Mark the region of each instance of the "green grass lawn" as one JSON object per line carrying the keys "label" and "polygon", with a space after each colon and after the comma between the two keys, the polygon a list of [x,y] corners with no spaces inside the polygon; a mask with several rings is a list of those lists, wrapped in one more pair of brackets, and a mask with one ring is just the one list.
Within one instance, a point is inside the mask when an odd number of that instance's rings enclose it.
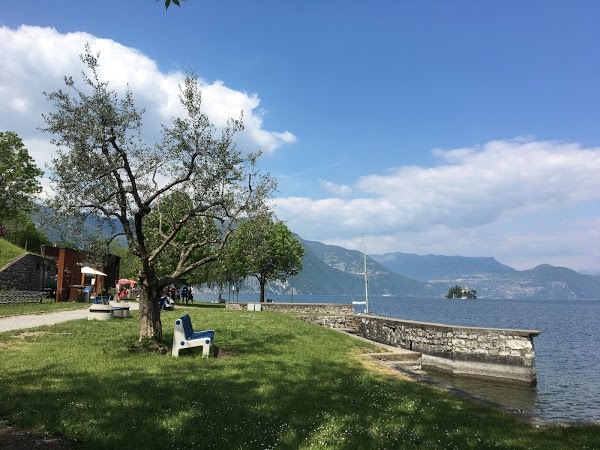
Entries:
{"label": "green grass lawn", "polygon": [[534,427],[496,410],[452,396],[444,391],[405,380],[366,367],[357,356],[367,345],[348,336],[303,322],[285,314],[226,310],[221,308],[180,308],[176,311],[163,313],[165,343],[171,345],[174,319],[188,310],[196,329],[214,329],[218,358],[202,359],[198,348],[182,353],[180,358],[131,350],[138,334],[138,322],[135,318],[103,322],[75,321],[23,332],[0,333],[0,418],[16,425],[51,434],[60,433],[71,439],[75,448],[97,449],[202,448],[235,449],[349,449],[440,448],[567,449],[600,448],[600,429],[596,427]]}
{"label": "green grass lawn", "polygon": [[10,243],[3,238],[0,238],[0,268],[4,267],[8,262],[20,255],[27,252],[23,249]]}

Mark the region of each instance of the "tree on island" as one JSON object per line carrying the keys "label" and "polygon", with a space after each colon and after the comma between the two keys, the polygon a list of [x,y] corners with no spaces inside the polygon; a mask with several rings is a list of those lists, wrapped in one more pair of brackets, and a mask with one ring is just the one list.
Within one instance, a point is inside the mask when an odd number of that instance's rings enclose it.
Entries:
{"label": "tree on island", "polygon": [[445,296],[445,298],[451,298],[472,299],[476,299],[476,290],[468,290],[468,288],[463,288],[457,285],[450,288],[448,292]]}
{"label": "tree on island", "polygon": [[129,251],[139,260],[140,314],[140,339],[162,339],[159,300],[163,288],[219,257],[237,220],[267,211],[265,201],[275,188],[275,181],[257,171],[256,164],[259,154],[244,155],[237,149],[233,139],[235,134],[243,129],[242,119],[229,120],[226,127],[219,132],[201,109],[201,94],[197,78],[188,74],[181,86],[179,97],[183,114],[173,118],[170,127],[162,126],[162,141],[153,145],[147,144],[142,137],[142,111],[135,107],[132,93],[129,87],[121,99],[98,75],[98,56],[87,45],[81,59],[89,71],[82,73],[83,87],[78,87],[71,77],[64,77],[68,92],[61,90],[44,95],[55,106],[55,111],[43,116],[48,127],[42,130],[57,136],[51,141],[59,148],[50,166],[54,193],[47,203],[62,221],[65,230],[92,217],[102,227],[110,227],[114,236],[121,234],[126,237]]}

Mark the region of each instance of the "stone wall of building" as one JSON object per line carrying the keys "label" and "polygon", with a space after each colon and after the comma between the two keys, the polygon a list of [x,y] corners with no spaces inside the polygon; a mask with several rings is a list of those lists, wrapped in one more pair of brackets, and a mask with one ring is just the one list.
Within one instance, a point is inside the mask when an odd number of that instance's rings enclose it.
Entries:
{"label": "stone wall of building", "polygon": [[34,291],[40,291],[42,288],[43,276],[49,273],[54,274],[56,271],[56,266],[54,261],[34,254],[27,253],[17,258],[9,263],[4,267],[0,269],[0,289],[7,290]]}

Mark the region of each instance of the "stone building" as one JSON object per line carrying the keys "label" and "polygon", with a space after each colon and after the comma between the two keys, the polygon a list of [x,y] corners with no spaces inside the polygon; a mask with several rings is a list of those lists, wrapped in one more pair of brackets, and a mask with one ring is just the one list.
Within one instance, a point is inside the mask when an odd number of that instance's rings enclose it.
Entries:
{"label": "stone building", "polygon": [[120,258],[115,255],[109,255],[105,265],[99,269],[92,267],[86,260],[85,253],[70,248],[41,245],[41,255],[26,253],[14,259],[0,269],[0,290],[9,291],[39,292],[43,290],[53,294],[56,301],[82,301],[90,295],[107,293],[108,289],[114,287],[119,277]]}

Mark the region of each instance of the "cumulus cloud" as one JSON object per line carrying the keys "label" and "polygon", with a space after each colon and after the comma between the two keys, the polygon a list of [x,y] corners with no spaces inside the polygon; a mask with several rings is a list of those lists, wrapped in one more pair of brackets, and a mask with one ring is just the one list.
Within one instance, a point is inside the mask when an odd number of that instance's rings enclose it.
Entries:
{"label": "cumulus cloud", "polygon": [[[277,198],[274,203],[278,216],[287,221],[289,226],[303,237],[346,246],[359,242],[361,233],[369,234],[373,253],[392,251],[497,256],[518,254],[518,246],[539,255],[555,252],[564,255],[564,248],[577,241],[580,253],[588,253],[592,242],[585,239],[594,233],[591,223],[598,220],[600,196],[600,148],[584,148],[574,143],[518,139],[491,141],[479,147],[434,151],[440,163],[432,167],[408,166],[392,168],[385,173],[361,176],[353,186],[354,197],[345,199]],[[577,227],[565,227],[564,222],[571,211],[589,208],[593,219],[579,223]],[[578,236],[569,236],[567,230],[577,229]]]}
{"label": "cumulus cloud", "polygon": [[[78,32],[63,34],[54,29],[23,25],[16,30],[2,26],[0,30],[0,105],[0,128],[18,132],[22,139],[36,145],[49,140],[49,136],[40,135],[36,128],[44,125],[40,113],[47,111],[50,106],[41,92],[50,92],[64,87],[63,76],[72,75],[77,81],[83,68],[78,56],[83,52],[85,43],[89,43],[94,52],[100,52],[100,76],[109,81],[110,88],[122,93],[129,84],[138,107],[147,109],[144,120],[149,139],[158,139],[159,124],[166,123],[179,111],[178,86],[186,75],[180,71],[165,73],[160,71],[155,61],[135,49],[124,46],[112,40],[98,38],[88,33]],[[208,82],[199,77],[203,96],[203,108],[217,127],[223,127],[230,117],[237,118],[243,110],[245,130],[240,136],[241,148],[253,151],[261,149],[266,152],[272,152],[284,145],[295,142],[297,138],[289,131],[278,132],[265,130],[263,120],[264,112],[260,107],[260,98],[256,95],[230,89],[221,81]],[[29,147],[35,155],[46,154],[47,148]]]}
{"label": "cumulus cloud", "polygon": [[324,191],[331,194],[344,197],[348,196],[352,194],[352,190],[349,186],[342,184],[337,184],[330,181],[321,179],[320,184]]}
{"label": "cumulus cloud", "polygon": [[506,211],[554,208],[578,202],[600,198],[598,171],[600,167],[600,149],[583,149],[578,144],[554,142],[491,141],[480,148],[451,150],[437,153],[443,163],[433,168],[416,167],[403,167],[390,170],[387,174],[365,176],[358,180],[357,187],[360,191],[392,201],[402,217],[395,223],[420,226],[431,223],[445,224],[451,227],[465,227],[490,223]]}

